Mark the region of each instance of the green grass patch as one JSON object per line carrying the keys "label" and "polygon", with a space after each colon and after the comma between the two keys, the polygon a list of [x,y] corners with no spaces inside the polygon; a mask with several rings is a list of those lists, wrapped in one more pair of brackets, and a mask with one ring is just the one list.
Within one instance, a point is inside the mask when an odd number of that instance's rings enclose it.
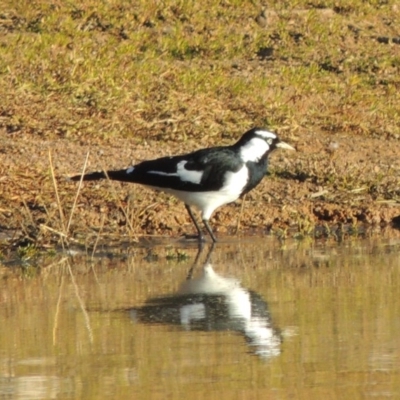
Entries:
{"label": "green grass patch", "polygon": [[43,0],[35,2],[5,0],[0,7],[0,78],[2,127],[9,131],[21,131],[49,136],[97,135],[101,137],[130,136],[139,141],[151,133],[162,139],[175,141],[187,137],[198,138],[207,128],[213,136],[221,131],[237,136],[237,132],[257,124],[268,124],[277,129],[283,127],[295,134],[310,129],[333,133],[344,132],[365,135],[382,135],[390,137],[400,135],[399,91],[400,83],[400,46],[395,27],[400,25],[400,14],[394,1],[347,1],[340,5],[334,1],[288,1],[266,8],[266,26],[260,26],[255,20],[262,10],[262,2],[232,1],[223,3],[212,0],[204,2],[97,2],[86,0],[76,5],[69,3],[51,4]]}

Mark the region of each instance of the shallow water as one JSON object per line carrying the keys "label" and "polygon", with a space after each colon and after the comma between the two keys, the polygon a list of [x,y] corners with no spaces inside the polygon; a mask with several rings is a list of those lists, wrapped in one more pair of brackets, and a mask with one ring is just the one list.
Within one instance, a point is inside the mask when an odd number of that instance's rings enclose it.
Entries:
{"label": "shallow water", "polygon": [[400,241],[350,240],[340,244],[290,241],[283,244],[272,238],[217,244],[205,269],[206,250],[201,256],[198,265],[191,271],[196,249],[177,247],[131,248],[112,253],[100,251],[94,259],[82,254],[71,257],[61,256],[46,262],[40,271],[28,267],[24,275],[4,273],[0,285],[0,399],[98,399],[112,396],[116,399],[146,398],[265,399],[331,399],[400,398]]}

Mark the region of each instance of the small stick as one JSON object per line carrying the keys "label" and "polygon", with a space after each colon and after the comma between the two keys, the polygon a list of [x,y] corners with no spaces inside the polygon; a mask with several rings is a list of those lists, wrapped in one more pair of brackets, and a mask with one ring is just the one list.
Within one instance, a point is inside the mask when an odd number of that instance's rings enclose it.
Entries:
{"label": "small stick", "polygon": [[48,230],[62,237],[68,238],[66,237],[68,236],[64,233],[58,231],[46,225],[42,224],[41,223],[40,227]]}
{"label": "small stick", "polygon": [[91,257],[93,259],[98,242],[104,225],[105,218],[105,214],[103,214],[102,217],[101,226],[95,241]]}
{"label": "small stick", "polygon": [[60,200],[58,192],[57,183],[55,178],[54,169],[52,161],[51,151],[49,148],[49,159],[51,171],[52,178],[56,196],[58,206],[60,217],[62,229],[64,233],[66,232],[65,225],[65,219]]}
{"label": "small stick", "polygon": [[71,211],[68,223],[66,230],[67,235],[72,222],[72,218],[75,210],[76,205],[80,192],[82,185],[84,174],[86,170],[87,164],[88,162],[89,152],[88,150],[86,157],[82,172],[78,187],[74,201]]}
{"label": "small stick", "polygon": [[69,260],[67,260],[67,266],[71,279],[72,284],[75,290],[75,294],[81,309],[85,322],[86,328],[88,332],[90,343],[93,343],[93,332],[90,321],[89,315],[86,309],[85,304],[81,296],[80,297],[79,289],[74,276],[73,273]]}
{"label": "small stick", "polygon": [[26,210],[29,217],[30,221],[34,227],[35,225],[35,223],[33,218],[32,213],[27,204],[24,198],[22,198],[23,206],[24,204],[25,210]]}
{"label": "small stick", "polygon": [[58,325],[60,310],[61,301],[62,297],[62,293],[64,278],[65,277],[61,276],[60,288],[58,298],[56,305],[56,309],[54,317],[53,334],[53,346],[57,345],[56,344],[57,336]]}
{"label": "small stick", "polygon": [[134,230],[130,220],[126,212],[123,207],[121,202],[115,189],[111,182],[112,182],[108,175],[106,170],[104,168],[102,169],[107,179],[110,184],[110,187],[112,191],[113,195],[117,202],[126,219],[126,220],[131,232],[134,236],[134,240],[138,241],[137,240],[137,236],[134,232]]}
{"label": "small stick", "polygon": [[245,194],[242,199],[242,202],[240,212],[238,218],[237,224],[236,226],[236,230],[235,234],[237,235],[239,231],[241,222],[241,220],[244,208],[246,196]]}

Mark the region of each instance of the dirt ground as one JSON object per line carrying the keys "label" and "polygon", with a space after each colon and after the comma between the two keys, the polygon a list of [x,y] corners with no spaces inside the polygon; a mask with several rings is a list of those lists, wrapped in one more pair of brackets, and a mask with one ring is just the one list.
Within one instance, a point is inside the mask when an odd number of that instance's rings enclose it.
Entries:
{"label": "dirt ground", "polygon": [[[42,246],[51,246],[66,237],[82,244],[90,245],[100,238],[119,241],[161,236],[177,238],[195,232],[182,204],[169,195],[154,192],[142,186],[103,181],[85,184],[78,193],[78,183],[67,181],[67,177],[81,172],[88,154],[87,171],[109,168],[124,168],[136,162],[161,156],[187,152],[203,146],[190,142],[184,147],[177,143],[163,144],[156,140],[149,140],[141,146],[133,146],[128,139],[115,139],[109,140],[61,139],[47,140],[32,136],[0,132],[0,238],[3,245],[14,247],[32,243]],[[297,152],[278,150],[270,157],[270,171],[261,184],[243,199],[218,209],[210,220],[217,236],[260,234],[273,233],[283,238],[293,235],[297,237],[336,235],[338,231],[353,234],[368,230],[398,236],[398,230],[390,228],[400,213],[399,160],[398,140],[339,135],[333,136],[311,132],[301,137],[282,137],[297,148]]]}
{"label": "dirt ground", "polygon": [[210,221],[218,238],[271,234],[284,238],[337,238],[370,232],[393,237],[399,234],[393,222],[400,221],[400,163],[399,158],[400,122],[400,39],[398,31],[400,10],[396,1],[372,2],[353,0],[339,6],[336,2],[305,1],[265,2],[222,2],[211,0],[205,2],[98,2],[86,0],[78,4],[39,0],[35,2],[4,0],[0,5],[0,261],[9,249],[26,252],[28,248],[53,249],[62,243],[92,246],[97,243],[154,240],[158,237],[176,239],[195,232],[183,205],[171,196],[154,192],[140,186],[105,181],[86,183],[81,187],[65,178],[81,172],[89,151],[86,171],[123,168],[146,159],[188,152],[199,148],[233,143],[249,128],[259,126],[275,130],[283,140],[296,147],[297,152],[277,151],[271,156],[269,172],[261,184],[244,198],[217,210]]}

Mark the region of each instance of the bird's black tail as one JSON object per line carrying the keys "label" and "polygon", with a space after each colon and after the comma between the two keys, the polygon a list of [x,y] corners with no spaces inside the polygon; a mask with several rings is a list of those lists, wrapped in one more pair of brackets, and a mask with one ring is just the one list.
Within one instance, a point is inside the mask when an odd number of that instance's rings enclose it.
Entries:
{"label": "bird's black tail", "polygon": [[[103,171],[99,171],[97,172],[90,173],[83,175],[83,180],[86,181],[93,181],[107,178]],[[73,181],[80,181],[82,177],[82,175],[76,175],[69,178],[69,179]]]}
{"label": "bird's black tail", "polygon": [[[132,182],[132,179],[129,179],[130,177],[125,168],[124,170],[108,171],[99,171],[90,173],[83,175],[83,182],[84,181],[95,181],[103,179],[107,179],[125,182]],[[82,175],[76,175],[69,178],[69,179],[73,181],[80,181],[82,176]]]}

